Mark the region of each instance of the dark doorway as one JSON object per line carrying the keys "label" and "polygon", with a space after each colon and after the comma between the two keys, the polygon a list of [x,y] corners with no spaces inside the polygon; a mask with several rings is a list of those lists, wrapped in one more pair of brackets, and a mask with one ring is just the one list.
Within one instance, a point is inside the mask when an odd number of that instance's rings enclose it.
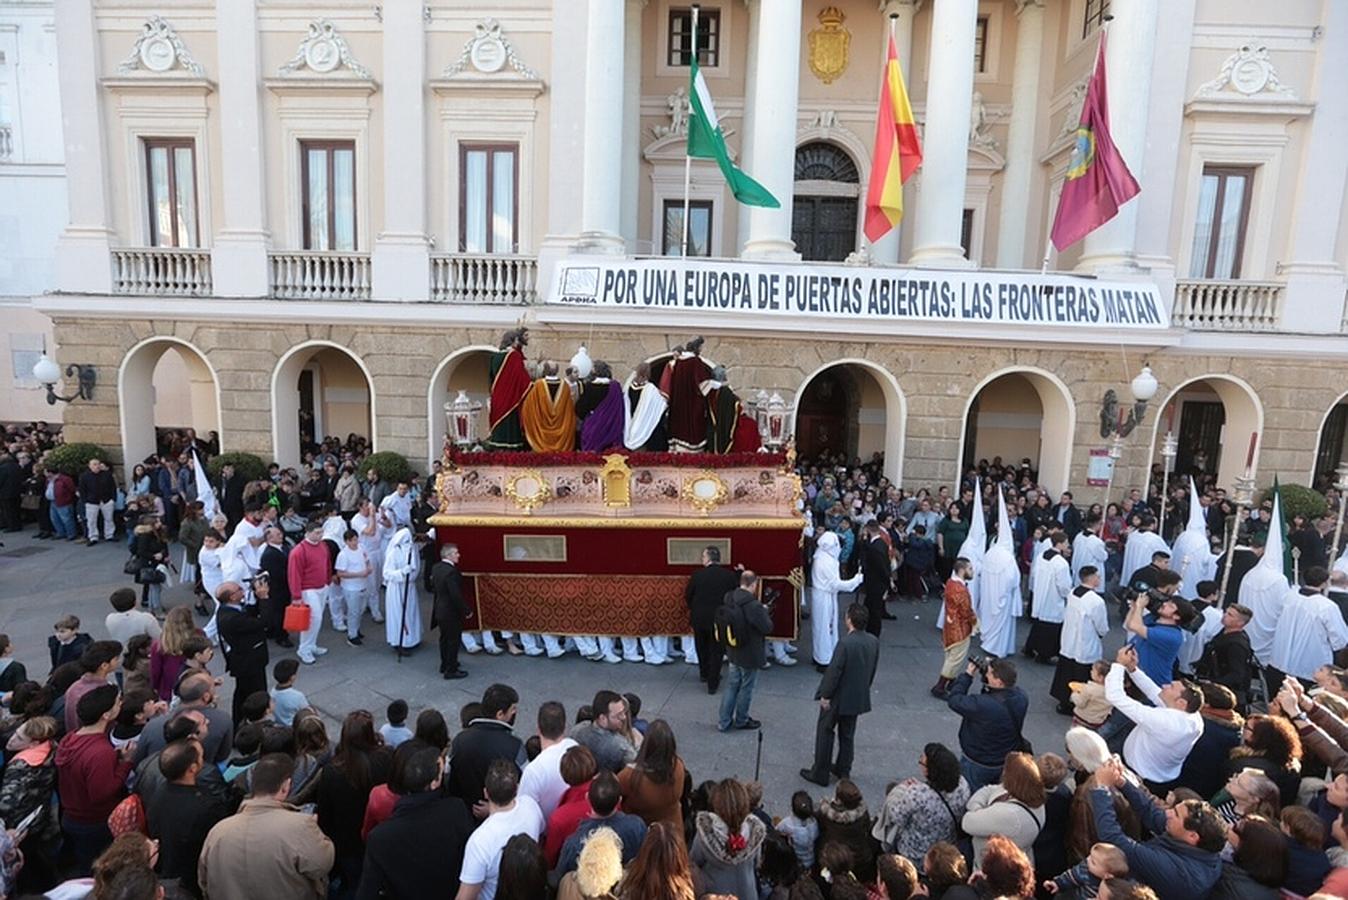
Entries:
{"label": "dark doorway", "polygon": [[1181,409],[1176,465],[1176,472],[1180,474],[1199,473],[1216,473],[1219,469],[1223,427],[1225,423],[1225,408],[1221,402],[1204,402],[1186,401]]}
{"label": "dark doorway", "polygon": [[1339,403],[1331,411],[1322,429],[1316,460],[1312,485],[1318,490],[1324,490],[1334,482],[1336,475],[1335,470],[1344,457],[1344,438],[1345,426],[1348,426],[1348,403]]}
{"label": "dark doorway", "polygon": [[824,453],[835,454],[841,452],[850,457],[855,455],[855,437],[849,427],[849,412],[855,419],[855,410],[859,402],[852,379],[843,367],[836,367],[819,374],[808,385],[801,399],[797,415],[796,438],[800,455],[805,458],[813,459]]}
{"label": "dark doorway", "polygon": [[317,443],[315,433],[315,397],[314,372],[310,369],[306,369],[300,372],[298,385],[299,399],[298,425],[301,451],[307,450]]}
{"label": "dark doorway", "polygon": [[793,214],[792,237],[798,251],[804,260],[825,261],[844,261],[855,248],[858,201],[852,197],[808,196],[796,195],[793,200]]}

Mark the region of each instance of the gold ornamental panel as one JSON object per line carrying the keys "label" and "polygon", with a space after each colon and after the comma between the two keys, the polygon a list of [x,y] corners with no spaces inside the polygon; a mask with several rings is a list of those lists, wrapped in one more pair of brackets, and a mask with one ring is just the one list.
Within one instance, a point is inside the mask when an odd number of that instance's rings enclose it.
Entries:
{"label": "gold ornamental panel", "polygon": [[514,502],[516,506],[528,514],[548,502],[552,494],[551,487],[540,471],[527,469],[510,475],[505,479],[503,493]]}
{"label": "gold ornamental panel", "polygon": [[811,30],[808,35],[809,56],[808,60],[812,72],[825,84],[830,84],[844,73],[849,63],[850,33],[842,26],[846,15],[836,7],[830,6],[823,9],[817,16],[821,27]]}
{"label": "gold ornamental panel", "polygon": [[729,496],[729,488],[726,482],[712,470],[703,470],[699,473],[686,479],[683,483],[681,494],[683,499],[704,516],[708,515],[717,507],[726,502]]}

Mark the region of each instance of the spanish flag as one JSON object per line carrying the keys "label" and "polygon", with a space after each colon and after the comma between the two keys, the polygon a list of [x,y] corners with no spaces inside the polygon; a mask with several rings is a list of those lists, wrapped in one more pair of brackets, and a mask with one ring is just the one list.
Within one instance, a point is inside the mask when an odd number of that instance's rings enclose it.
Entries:
{"label": "spanish flag", "polygon": [[867,192],[864,227],[865,237],[874,244],[901,221],[903,211],[902,187],[922,162],[922,153],[914,120],[898,59],[894,40],[891,35],[880,93],[873,157],[873,167]]}

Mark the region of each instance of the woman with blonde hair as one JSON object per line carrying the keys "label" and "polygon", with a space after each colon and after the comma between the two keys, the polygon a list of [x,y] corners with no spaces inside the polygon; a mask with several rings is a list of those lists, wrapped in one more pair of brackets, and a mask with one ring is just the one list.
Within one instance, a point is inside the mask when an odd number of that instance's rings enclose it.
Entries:
{"label": "woman with blonde hair", "polygon": [[654,821],[650,826],[638,854],[629,866],[617,893],[621,900],[692,900],[697,894],[693,874],[681,831],[665,821]]}
{"label": "woman with blonde hair", "polygon": [[576,869],[565,874],[558,885],[557,900],[616,900],[614,890],[623,876],[621,839],[611,828],[601,827],[592,832],[586,839],[580,851]]}
{"label": "woman with blonde hair", "polygon": [[186,606],[178,606],[170,610],[164,622],[162,634],[152,642],[150,649],[150,686],[162,700],[168,701],[172,699],[174,687],[177,683],[179,674],[186,663],[185,649],[188,640],[200,633],[193,618],[191,609]]}

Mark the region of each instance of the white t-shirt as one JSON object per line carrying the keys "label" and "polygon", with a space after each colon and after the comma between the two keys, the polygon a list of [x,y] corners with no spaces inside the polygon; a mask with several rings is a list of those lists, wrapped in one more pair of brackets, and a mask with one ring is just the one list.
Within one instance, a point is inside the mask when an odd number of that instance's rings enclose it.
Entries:
{"label": "white t-shirt", "polygon": [[539,806],[532,797],[517,795],[513,808],[492,813],[473,833],[466,844],[460,879],[461,883],[482,886],[478,900],[493,900],[497,890],[500,863],[504,848],[511,837],[522,832],[537,840],[543,832],[545,821]]}
{"label": "white t-shirt", "polygon": [[[334,568],[337,574],[365,572],[369,567],[367,554],[360,548],[353,549],[343,546],[336,559]],[[341,578],[341,584],[344,589],[358,590],[365,588],[364,576],[357,578]]]}
{"label": "white t-shirt", "polygon": [[381,547],[383,529],[380,525],[376,524],[373,534],[365,535],[365,531],[369,526],[371,520],[358,513],[351,519],[351,528],[358,532],[358,544],[367,554],[378,551]]}
{"label": "white t-shirt", "polygon": [[543,749],[535,759],[529,762],[523,771],[519,786],[520,795],[531,797],[539,805],[545,820],[550,818],[568,787],[560,772],[560,765],[562,757],[568,749],[577,745],[576,741],[567,736],[557,743]]}

